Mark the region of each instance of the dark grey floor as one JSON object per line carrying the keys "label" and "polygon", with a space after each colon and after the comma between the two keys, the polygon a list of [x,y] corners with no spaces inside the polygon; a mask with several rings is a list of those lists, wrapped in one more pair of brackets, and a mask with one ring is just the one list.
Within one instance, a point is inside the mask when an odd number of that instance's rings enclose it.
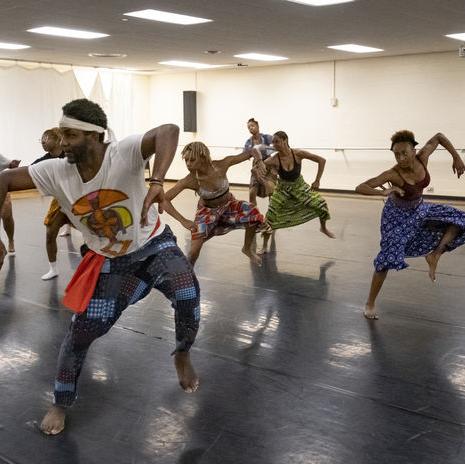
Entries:
{"label": "dark grey floor", "polygon": [[[176,464],[278,464],[465,463],[464,435],[465,429],[465,249],[444,256],[436,285],[428,280],[424,259],[411,260],[410,269],[389,275],[379,301],[380,321],[370,323],[360,316],[372,271],[372,259],[378,249],[381,201],[330,197],[328,201],[334,219],[329,223],[339,238],[331,241],[318,232],[317,221],[276,233],[276,252],[268,255],[262,269],[253,268],[240,252],[243,231],[212,239],[204,248],[196,269],[202,288],[202,325],[192,356],[201,379],[201,389],[194,395],[186,394],[178,387],[170,353],[173,348],[173,321],[169,304],[155,291],[140,304],[129,308],[109,334],[93,344],[80,381],[80,397],[68,417],[66,432],[54,438],[42,436],[36,427],[49,404],[57,354],[71,314],[60,305],[61,294],[78,262],[79,235],[75,230],[71,239],[59,238],[59,279],[43,283],[39,276],[47,270],[42,217],[50,200],[36,198],[13,201],[17,228],[17,257],[7,258],[0,277],[0,463],[139,464],[145,463]],[[193,216],[194,195],[186,194],[177,203],[186,214]],[[178,236],[181,248],[186,249],[189,234],[168,219]],[[236,195],[245,198],[245,190]]]}

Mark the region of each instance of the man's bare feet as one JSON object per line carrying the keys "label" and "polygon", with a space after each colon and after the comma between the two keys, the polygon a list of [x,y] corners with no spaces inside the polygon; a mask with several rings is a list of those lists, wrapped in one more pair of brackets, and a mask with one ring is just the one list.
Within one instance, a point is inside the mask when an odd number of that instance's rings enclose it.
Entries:
{"label": "man's bare feet", "polygon": [[48,435],[56,435],[63,431],[65,426],[65,409],[58,406],[53,405],[49,410],[43,419],[40,428],[42,432]]}
{"label": "man's bare feet", "polygon": [[198,389],[199,385],[199,379],[192,365],[190,360],[190,356],[188,352],[175,352],[175,365],[180,385],[186,393],[193,393]]}
{"label": "man's bare feet", "polygon": [[327,235],[330,238],[336,239],[334,238],[336,238],[334,234],[325,227],[321,227],[320,230],[323,234]]}
{"label": "man's bare feet", "polygon": [[378,315],[377,315],[375,306],[371,306],[367,304],[365,307],[364,313],[364,317],[370,320],[376,320],[378,319]]}
{"label": "man's bare feet", "polygon": [[247,256],[248,256],[252,263],[258,266],[261,266],[262,264],[262,258],[256,253],[254,253],[251,249],[247,250],[244,248],[243,247],[242,252]]}
{"label": "man's bare feet", "polygon": [[430,279],[435,283],[436,279],[435,273],[438,262],[441,255],[434,252],[432,252],[425,256],[425,258],[429,267],[429,275]]}

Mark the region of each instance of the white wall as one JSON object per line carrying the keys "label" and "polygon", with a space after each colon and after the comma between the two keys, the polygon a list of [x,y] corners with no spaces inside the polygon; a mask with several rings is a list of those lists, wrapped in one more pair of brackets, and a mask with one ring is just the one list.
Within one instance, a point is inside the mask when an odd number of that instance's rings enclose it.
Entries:
{"label": "white wall", "polygon": [[86,86],[78,71],[69,67],[32,65],[7,65],[3,62],[0,66],[0,153],[12,159],[22,159],[22,165],[27,165],[44,153],[39,141],[44,130],[57,125],[62,113],[62,106],[73,99],[87,97],[99,103],[107,113],[109,124],[119,138],[138,132],[145,132],[150,126],[150,119],[148,95],[150,94],[150,77],[141,75],[88,68],[85,69]]}
{"label": "white wall", "polygon": [[[178,123],[182,127],[182,90],[198,90],[198,130],[197,134],[182,134],[181,144],[194,139],[203,141],[211,147],[215,156],[229,154],[243,144],[248,135],[245,124],[248,118],[254,117],[260,121],[261,129],[269,133],[284,129],[290,137],[291,146],[308,148],[327,157],[328,161],[322,184],[323,188],[352,189],[360,182],[390,167],[393,163],[392,154],[387,150],[355,150],[335,151],[331,148],[388,148],[390,135],[398,129],[407,128],[413,130],[421,144],[438,131],[444,132],[457,148],[465,148],[465,132],[462,127],[465,104],[465,60],[457,57],[455,53],[429,54],[341,61],[337,62],[335,88],[339,104],[336,108],[330,105],[333,89],[333,63],[325,63],[230,69],[152,76],[150,98],[152,126],[167,121]],[[452,178],[450,155],[443,151],[438,151],[431,160],[432,184],[435,194],[464,195],[463,181]],[[230,181],[248,183],[249,165],[245,164],[235,168],[230,174]],[[179,178],[187,172],[178,156],[168,174],[169,178]],[[306,163],[303,174],[311,180],[316,173],[314,163]]]}

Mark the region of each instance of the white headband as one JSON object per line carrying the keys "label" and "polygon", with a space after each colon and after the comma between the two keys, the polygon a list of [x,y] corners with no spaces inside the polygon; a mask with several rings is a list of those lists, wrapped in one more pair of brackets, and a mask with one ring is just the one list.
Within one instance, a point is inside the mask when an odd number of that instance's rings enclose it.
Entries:
{"label": "white headband", "polygon": [[105,129],[101,126],[95,125],[87,122],[72,118],[63,115],[59,122],[59,128],[67,128],[80,130],[85,131],[91,131],[99,133],[104,133],[106,129],[108,132],[109,141],[117,141],[114,132],[109,128]]}

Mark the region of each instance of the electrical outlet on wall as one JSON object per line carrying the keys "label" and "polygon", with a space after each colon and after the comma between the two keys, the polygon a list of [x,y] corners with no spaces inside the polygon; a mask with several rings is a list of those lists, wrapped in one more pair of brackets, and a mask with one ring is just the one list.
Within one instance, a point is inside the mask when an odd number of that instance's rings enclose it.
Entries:
{"label": "electrical outlet on wall", "polygon": [[434,193],[434,188],[433,186],[429,186],[428,188],[427,186],[426,192],[429,193]]}

